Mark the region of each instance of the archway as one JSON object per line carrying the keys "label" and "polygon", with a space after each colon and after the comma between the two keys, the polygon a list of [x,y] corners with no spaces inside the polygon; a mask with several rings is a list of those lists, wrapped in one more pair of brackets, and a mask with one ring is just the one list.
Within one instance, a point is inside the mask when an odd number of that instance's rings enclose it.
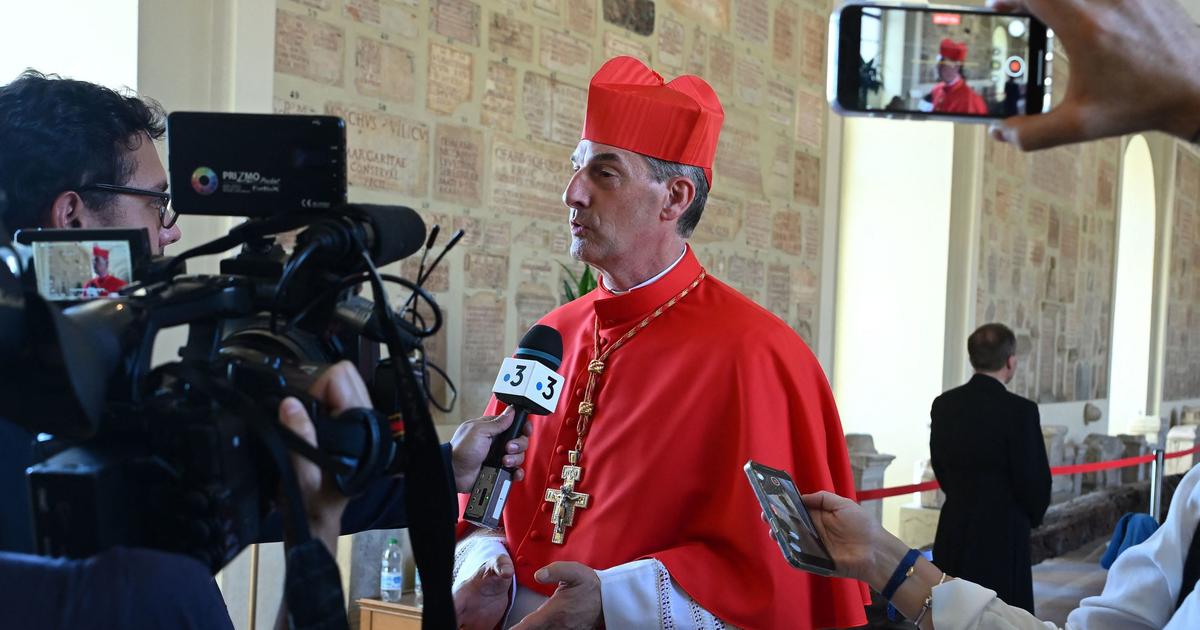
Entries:
{"label": "archway", "polygon": [[1109,431],[1114,434],[1128,432],[1132,424],[1145,415],[1148,403],[1156,218],[1156,201],[1152,161],[1149,147],[1144,137],[1139,135],[1130,140],[1124,152],[1118,223],[1110,378]]}

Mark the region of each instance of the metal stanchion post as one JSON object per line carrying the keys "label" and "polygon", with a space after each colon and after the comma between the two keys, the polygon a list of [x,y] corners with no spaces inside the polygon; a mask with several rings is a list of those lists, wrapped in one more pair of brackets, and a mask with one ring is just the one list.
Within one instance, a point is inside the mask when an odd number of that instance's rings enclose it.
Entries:
{"label": "metal stanchion post", "polygon": [[1165,450],[1161,448],[1156,448],[1152,450],[1155,457],[1152,466],[1150,484],[1150,514],[1157,522],[1161,523],[1162,501],[1162,490],[1164,471],[1164,461]]}

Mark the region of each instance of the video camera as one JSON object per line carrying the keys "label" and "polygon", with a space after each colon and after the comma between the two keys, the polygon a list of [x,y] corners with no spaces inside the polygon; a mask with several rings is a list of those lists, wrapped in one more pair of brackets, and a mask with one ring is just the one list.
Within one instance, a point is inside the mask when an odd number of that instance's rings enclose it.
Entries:
{"label": "video camera", "polygon": [[[86,557],[115,545],[147,547],[193,555],[216,572],[258,537],[281,482],[290,493],[285,519],[305,525],[287,454],[297,451],[334,475],[340,490],[352,496],[379,478],[406,473],[411,534],[426,583],[444,582],[448,599],[453,494],[426,402],[429,388],[421,341],[441,327],[441,310],[419,282],[381,273],[378,268],[428,247],[423,220],[409,207],[346,204],[345,126],[338,117],[178,113],[168,116],[170,175],[175,210],[182,214],[218,214],[251,217],[227,235],[171,258],[131,261],[136,276],[111,296],[62,307],[36,292],[28,277],[20,293],[6,289],[0,301],[0,339],[0,396],[4,416],[36,433],[53,434],[58,452],[29,470],[38,552],[44,555]],[[375,409],[352,410],[332,419],[305,392],[323,368],[342,359],[353,361],[368,385]],[[316,427],[319,446],[315,449],[277,422],[278,406],[289,395],[304,402]],[[186,324],[188,337],[177,361],[151,368],[153,343],[162,329]],[[239,246],[242,253],[221,262],[221,275],[186,275],[183,262],[193,257],[220,253]],[[89,234],[72,245],[108,260],[111,240],[130,239],[130,251],[143,250],[128,234]],[[401,313],[389,307],[384,282],[399,284],[414,294]],[[62,244],[76,229],[19,234],[18,241]],[[273,237],[298,230],[293,253],[287,254]],[[35,264],[50,265],[65,254],[34,255]],[[372,286],[373,303],[357,293],[363,283]],[[53,267],[33,273],[64,275]]]}

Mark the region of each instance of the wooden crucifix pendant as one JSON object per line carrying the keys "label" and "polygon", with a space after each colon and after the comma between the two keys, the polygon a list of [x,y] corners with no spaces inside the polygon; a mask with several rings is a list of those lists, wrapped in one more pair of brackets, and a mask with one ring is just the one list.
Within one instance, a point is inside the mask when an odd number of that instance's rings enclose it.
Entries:
{"label": "wooden crucifix pendant", "polygon": [[564,544],[566,528],[572,526],[576,509],[582,509],[587,507],[590,498],[587,494],[574,492],[575,483],[581,478],[582,470],[577,464],[577,455],[576,451],[571,451],[570,464],[564,466],[562,474],[563,482],[560,489],[547,488],[544,500],[554,505],[551,518],[554,528],[551,541],[556,544]]}

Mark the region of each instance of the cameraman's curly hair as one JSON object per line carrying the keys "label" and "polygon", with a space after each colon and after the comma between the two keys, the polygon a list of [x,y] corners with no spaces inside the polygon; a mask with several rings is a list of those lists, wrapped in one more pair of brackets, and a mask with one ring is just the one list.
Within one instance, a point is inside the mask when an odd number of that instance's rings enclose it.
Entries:
{"label": "cameraman's curly hair", "polygon": [[[94,183],[125,184],[137,165],[126,155],[140,146],[144,134],[156,141],[165,134],[165,113],[157,102],[132,95],[124,95],[100,85],[43,74],[31,69],[24,72],[13,82],[0,87],[0,188],[7,196],[7,208],[1,217],[8,230],[44,226],[53,200],[61,193]],[[112,195],[100,192],[79,193],[90,207],[103,209],[113,202]]]}

